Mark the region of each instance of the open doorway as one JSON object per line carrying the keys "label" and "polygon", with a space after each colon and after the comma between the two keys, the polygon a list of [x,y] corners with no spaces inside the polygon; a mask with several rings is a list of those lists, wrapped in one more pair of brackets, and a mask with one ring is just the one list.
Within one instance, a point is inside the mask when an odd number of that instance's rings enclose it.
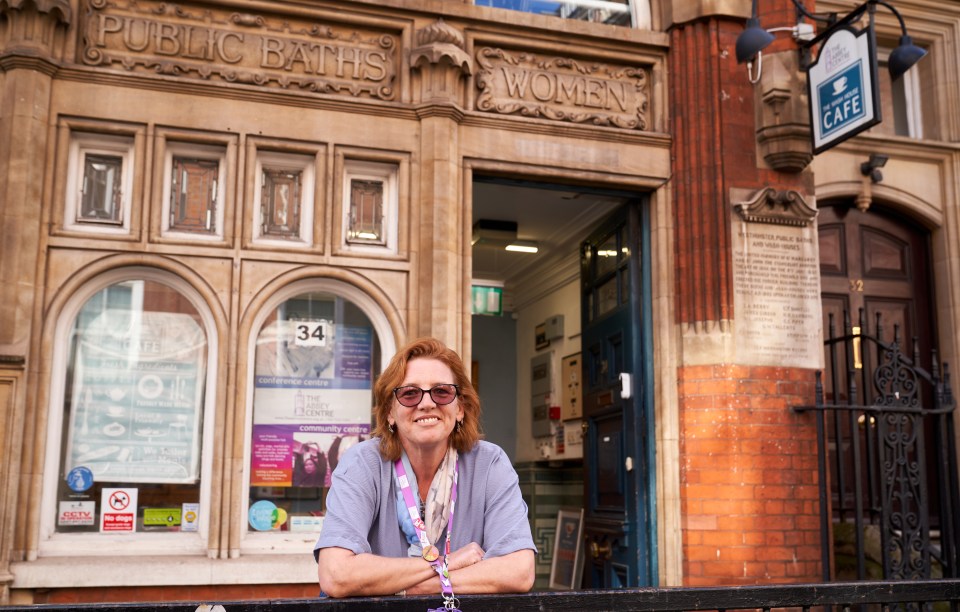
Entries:
{"label": "open doorway", "polygon": [[[473,188],[473,301],[472,338],[473,374],[480,393],[486,439],[504,448],[517,468],[525,499],[530,507],[535,540],[541,548],[537,569],[537,588],[547,588],[551,569],[553,537],[559,510],[586,508],[589,524],[591,504],[584,486],[584,444],[586,427],[583,408],[581,315],[584,301],[583,251],[612,218],[640,200],[638,194],[488,177],[475,177]],[[607,249],[602,239],[592,252],[619,255],[621,247]],[[588,577],[582,586],[602,586],[602,581]],[[614,263],[610,278],[622,276]]]}

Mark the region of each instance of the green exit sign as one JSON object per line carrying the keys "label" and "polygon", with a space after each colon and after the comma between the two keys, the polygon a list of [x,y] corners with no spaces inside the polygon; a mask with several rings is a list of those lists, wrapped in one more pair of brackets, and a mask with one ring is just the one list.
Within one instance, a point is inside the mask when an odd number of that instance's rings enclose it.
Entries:
{"label": "green exit sign", "polygon": [[502,300],[503,288],[494,286],[472,285],[472,314],[479,315],[502,316],[503,312]]}

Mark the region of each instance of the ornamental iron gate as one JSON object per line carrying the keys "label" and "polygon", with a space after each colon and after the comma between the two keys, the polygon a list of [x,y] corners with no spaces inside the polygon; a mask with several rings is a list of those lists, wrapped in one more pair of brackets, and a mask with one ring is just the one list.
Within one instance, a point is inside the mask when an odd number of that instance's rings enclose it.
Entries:
{"label": "ornamental iron gate", "polygon": [[[946,363],[940,368],[935,350],[922,361],[915,338],[910,357],[902,351],[899,326],[894,326],[892,341],[886,343],[879,313],[872,334],[861,308],[858,327],[851,326],[849,314],[844,312],[843,334],[836,337],[833,315],[828,316],[825,373],[817,372],[815,406],[799,406],[796,411],[816,411],[820,500],[822,562],[825,582],[831,580],[831,551],[838,551],[833,560],[840,566],[838,534],[851,533],[856,579],[913,580],[960,577],[958,565],[958,534],[960,530],[960,501],[953,411],[955,406]],[[870,563],[878,571],[868,572]],[[834,580],[840,569],[835,567]]]}

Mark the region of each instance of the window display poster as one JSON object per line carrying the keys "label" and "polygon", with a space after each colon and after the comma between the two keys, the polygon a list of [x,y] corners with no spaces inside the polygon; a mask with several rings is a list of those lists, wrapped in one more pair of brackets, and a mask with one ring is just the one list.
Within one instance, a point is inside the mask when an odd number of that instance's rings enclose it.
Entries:
{"label": "window display poster", "polygon": [[200,431],[205,373],[206,340],[204,331],[191,315],[165,312],[136,312],[108,308],[78,332],[74,364],[66,472],[82,466],[92,471],[95,480],[116,483],[195,483],[199,477]]}
{"label": "window display poster", "polygon": [[254,418],[251,452],[251,486],[298,487],[329,487],[331,472],[347,447],[369,436],[372,400],[372,370],[373,332],[371,328],[337,325],[325,320],[310,321],[277,321],[265,328],[258,340],[254,392]]}

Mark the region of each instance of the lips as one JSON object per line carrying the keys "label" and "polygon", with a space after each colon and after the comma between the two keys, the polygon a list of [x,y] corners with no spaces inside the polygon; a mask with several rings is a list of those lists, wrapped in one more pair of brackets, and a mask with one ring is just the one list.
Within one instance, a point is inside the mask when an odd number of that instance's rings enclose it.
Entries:
{"label": "lips", "polygon": [[433,416],[429,416],[425,417],[419,418],[413,422],[420,423],[426,423],[439,422],[440,418]]}

